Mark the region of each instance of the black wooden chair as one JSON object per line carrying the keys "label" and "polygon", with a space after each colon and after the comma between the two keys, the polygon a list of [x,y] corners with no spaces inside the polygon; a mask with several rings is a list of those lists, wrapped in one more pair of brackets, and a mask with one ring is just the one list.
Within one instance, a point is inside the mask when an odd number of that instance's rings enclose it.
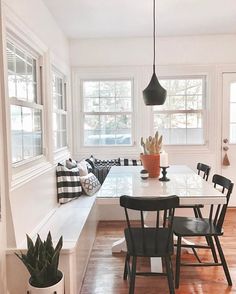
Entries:
{"label": "black wooden chair", "polygon": [[210,173],[211,167],[207,165],[202,163],[198,163],[197,165],[198,175],[201,175],[202,173],[203,179],[206,179],[204,180],[208,181],[208,178]]}
{"label": "black wooden chair", "polygon": [[[198,163],[197,166],[198,175],[202,175],[203,179],[205,179],[207,182],[210,173],[211,167],[208,165],[202,163]],[[204,205],[199,204],[197,205],[180,205],[179,208],[192,208],[194,212],[195,217],[202,217],[201,208],[205,207],[204,206]]]}
{"label": "black wooden chair", "polygon": [[[223,205],[211,205],[209,214],[208,218],[197,217],[193,218],[183,217],[174,217],[174,222],[173,229],[174,233],[177,237],[176,269],[175,280],[175,287],[178,288],[179,286],[180,274],[180,266],[223,266],[224,272],[229,286],[231,286],[232,282],[225,258],[220,243],[219,236],[223,236],[223,225],[226,212],[231,193],[232,193],[233,187],[234,184],[228,179],[220,175],[214,174],[212,181],[215,187],[221,189],[222,193],[226,194],[227,203]],[[195,256],[198,262],[196,263],[181,263],[181,249],[183,247],[192,249]],[[212,251],[213,258],[213,262],[202,262],[197,253],[196,248],[209,249]],[[182,244],[182,237],[205,237],[207,244],[191,244],[193,245]],[[218,252],[218,257],[216,251],[216,247]],[[217,260],[219,256],[220,261]]]}
{"label": "black wooden chair", "polygon": [[[177,196],[161,197],[140,197],[120,196],[120,204],[123,208],[124,206],[127,223],[127,227],[124,231],[127,248],[127,252],[125,262],[123,278],[126,280],[128,275],[130,281],[129,294],[134,294],[135,280],[136,275],[163,275],[167,276],[170,293],[174,293],[173,270],[172,272],[171,256],[173,253],[173,231],[172,229],[174,212],[179,203],[179,199]],[[137,257],[160,257],[165,265],[166,271],[162,273],[144,272],[136,272],[136,265]],[[144,211],[156,211],[156,223],[155,227],[146,227],[144,224]],[[131,222],[129,218],[129,210],[133,210],[140,211],[140,222]],[[130,262],[132,256],[132,265],[130,268]]]}

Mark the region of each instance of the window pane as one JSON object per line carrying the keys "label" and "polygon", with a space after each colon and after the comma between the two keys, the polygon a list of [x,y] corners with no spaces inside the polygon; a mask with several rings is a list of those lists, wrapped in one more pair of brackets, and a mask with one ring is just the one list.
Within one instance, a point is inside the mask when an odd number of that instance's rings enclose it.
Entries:
{"label": "window pane", "polygon": [[131,81],[116,81],[116,97],[120,97],[125,98],[131,97],[132,93],[131,95]]}
{"label": "window pane", "polygon": [[169,96],[169,105],[170,103],[169,108],[171,110],[185,110],[186,106],[185,108],[185,96]]}
{"label": "window pane", "polygon": [[116,111],[124,112],[128,112],[132,111],[132,103],[131,99],[123,98],[117,98],[116,101]]}
{"label": "window pane", "polygon": [[119,129],[131,129],[131,115],[117,115],[116,118],[116,128]]}
{"label": "window pane", "polygon": [[100,111],[103,112],[114,112],[116,109],[115,98],[101,98],[100,101]]}
{"label": "window pane", "polygon": [[188,127],[187,132],[187,142],[185,143],[190,144],[201,144],[205,143],[203,141],[203,129],[199,128],[193,128],[189,129]]}
{"label": "window pane", "polygon": [[84,144],[88,146],[99,145],[101,144],[100,139],[100,130],[88,130],[84,131]]}
{"label": "window pane", "polygon": [[230,89],[230,101],[232,102],[236,102],[236,82],[232,83],[231,82]]}
{"label": "window pane", "polygon": [[23,158],[23,147],[22,128],[22,124],[21,107],[19,106],[11,106],[11,124],[12,144],[12,162],[14,163],[22,160]]}
{"label": "window pane", "polygon": [[188,113],[187,116],[187,128],[201,128],[202,126],[202,115],[198,113]]}
{"label": "window pane", "polygon": [[173,129],[170,129],[170,143],[174,145],[179,145],[186,144],[186,129],[184,128],[177,128]]}
{"label": "window pane", "polygon": [[61,134],[61,147],[63,147],[67,146],[67,135],[66,131],[62,131]]}
{"label": "window pane", "polygon": [[115,82],[113,81],[104,81],[100,82],[100,97],[113,97],[111,98],[115,97]]}
{"label": "window pane", "polygon": [[91,98],[93,97],[98,98],[99,96],[99,82],[95,81],[97,82],[91,82],[85,81],[87,82],[83,82],[83,96],[86,98]]}
{"label": "window pane", "polygon": [[194,96],[195,95],[188,95],[187,98],[187,109],[190,110],[195,110],[202,109],[203,105],[202,104],[202,96],[198,95]]}
{"label": "window pane", "polygon": [[230,143],[236,144],[236,124],[230,124]]}
{"label": "window pane", "polygon": [[116,136],[116,144],[119,145],[130,145],[131,143],[131,129],[121,129],[119,130],[118,128]]}
{"label": "window pane", "polygon": [[171,117],[171,128],[186,128],[186,114],[172,114]]}
{"label": "window pane", "polygon": [[99,115],[85,115],[84,124],[84,129],[87,130],[99,130],[100,128],[100,122]]}
{"label": "window pane", "polygon": [[34,152],[34,156],[37,156],[42,154],[43,153],[42,150],[42,132],[35,132],[33,138]]}
{"label": "window pane", "polygon": [[190,79],[186,80],[186,93],[192,95],[198,95],[203,93],[203,90],[202,79]]}
{"label": "window pane", "polygon": [[84,99],[84,111],[87,112],[99,112],[99,98],[91,98],[87,99],[88,98]]}
{"label": "window pane", "polygon": [[23,132],[32,132],[33,130],[33,116],[32,109],[27,107],[22,107],[22,111],[23,127]]}
{"label": "window pane", "polygon": [[100,128],[103,130],[112,130],[116,129],[116,120],[114,116],[112,115],[101,115],[100,118]]}
{"label": "window pane", "polygon": [[230,122],[232,123],[236,123],[236,103],[230,103]]}

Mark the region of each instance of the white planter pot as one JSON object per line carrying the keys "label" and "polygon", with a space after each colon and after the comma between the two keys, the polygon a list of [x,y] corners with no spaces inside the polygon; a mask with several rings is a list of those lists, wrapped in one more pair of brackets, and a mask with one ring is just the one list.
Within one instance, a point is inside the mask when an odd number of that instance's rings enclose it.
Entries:
{"label": "white planter pot", "polygon": [[64,276],[62,272],[62,277],[60,281],[56,284],[52,286],[44,288],[39,288],[32,286],[28,281],[28,289],[27,294],[64,294]]}

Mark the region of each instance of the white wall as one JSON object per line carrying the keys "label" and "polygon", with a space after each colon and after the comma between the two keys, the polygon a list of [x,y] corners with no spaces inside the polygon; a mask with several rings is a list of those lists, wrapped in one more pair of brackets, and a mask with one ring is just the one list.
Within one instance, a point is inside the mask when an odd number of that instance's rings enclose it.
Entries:
{"label": "white wall", "polygon": [[[139,147],[140,135],[147,136],[153,132],[150,126],[150,120],[151,112],[150,107],[146,107],[143,102],[142,95],[142,91],[150,80],[152,67],[152,38],[136,38],[132,39],[96,39],[70,40],[71,63],[73,67],[73,74],[74,132],[75,136],[74,141],[74,156],[77,158],[84,157],[94,154],[100,157],[107,158],[111,158],[119,156],[138,157],[140,151]],[[220,160],[220,152],[221,148],[220,144],[221,130],[220,111],[222,102],[222,98],[219,85],[221,82],[220,75],[225,66],[232,65],[232,70],[236,72],[236,35],[211,35],[207,36],[165,37],[157,39],[157,71],[159,76],[192,75],[202,74],[207,76],[207,137],[208,141],[205,147],[181,147],[177,148],[173,147],[165,147],[170,154],[170,164],[186,164],[195,169],[196,163],[200,160],[212,166],[212,172],[220,172],[221,161]],[[136,144],[133,148],[98,148],[94,150],[93,148],[83,148],[81,142],[81,134],[79,128],[81,115],[78,115],[81,111],[80,83],[82,79],[97,78],[122,77],[122,75],[127,75],[134,78],[135,84],[134,103],[136,118],[135,138]]]}
{"label": "white wall", "polygon": [[[204,36],[169,37],[157,38],[156,44],[157,50],[157,65],[172,65],[181,64],[186,65],[190,64],[195,65],[208,64],[236,63],[236,57],[235,53],[236,49],[236,35],[208,35]],[[148,38],[137,38],[127,39],[95,39],[73,40],[70,41],[71,66],[89,66],[93,67],[100,66],[124,66],[151,65],[153,52],[152,43],[152,39]]]}

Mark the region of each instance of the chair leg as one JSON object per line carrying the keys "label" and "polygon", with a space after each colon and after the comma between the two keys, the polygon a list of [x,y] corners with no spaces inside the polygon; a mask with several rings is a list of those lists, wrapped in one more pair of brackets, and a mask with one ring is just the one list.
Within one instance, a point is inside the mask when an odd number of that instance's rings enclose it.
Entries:
{"label": "chair leg", "polygon": [[180,272],[181,255],[181,237],[178,237],[177,240],[177,244],[176,261],[176,265],[175,282],[175,288],[177,289],[179,288]]}
{"label": "chair leg", "polygon": [[127,280],[128,269],[129,265],[130,257],[128,253],[126,255],[124,269],[123,279],[126,280]]}
{"label": "chair leg", "polygon": [[167,275],[169,290],[170,294],[174,294],[175,292],[174,288],[173,273],[172,268],[171,259],[168,255],[168,257],[165,257],[165,263]]}
{"label": "chair leg", "polygon": [[130,283],[129,294],[134,294],[135,283],[136,271],[136,264],[137,258],[138,257],[134,256],[132,258],[132,267],[130,279]]}
{"label": "chair leg", "polygon": [[214,239],[210,236],[209,236],[205,238],[207,239],[206,240],[211,249],[213,258],[215,263],[218,263],[218,258],[216,253],[215,246],[213,240]]}
{"label": "chair leg", "polygon": [[223,265],[224,272],[229,286],[232,286],[232,282],[228,268],[223,252],[218,236],[214,236],[216,244],[218,250],[222,265]]}

